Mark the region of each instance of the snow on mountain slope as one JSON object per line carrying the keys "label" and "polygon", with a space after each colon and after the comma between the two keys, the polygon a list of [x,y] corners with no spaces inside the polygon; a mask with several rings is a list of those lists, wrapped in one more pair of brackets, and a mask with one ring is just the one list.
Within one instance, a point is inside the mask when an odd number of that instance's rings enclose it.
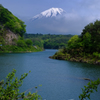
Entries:
{"label": "snow on mountain slope", "polygon": [[59,15],[62,15],[65,11],[61,8],[51,8],[49,9],[44,11],[37,15],[32,18],[32,20],[39,19],[43,17],[47,17],[45,18],[51,17],[55,17]]}

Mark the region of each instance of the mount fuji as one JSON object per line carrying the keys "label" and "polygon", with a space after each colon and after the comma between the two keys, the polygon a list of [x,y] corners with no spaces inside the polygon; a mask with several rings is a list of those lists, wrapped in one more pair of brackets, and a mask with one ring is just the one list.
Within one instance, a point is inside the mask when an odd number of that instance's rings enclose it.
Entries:
{"label": "mount fuji", "polygon": [[80,30],[78,29],[82,27],[82,25],[80,24],[76,24],[78,25],[74,24],[79,22],[78,21],[80,22],[81,21],[77,19],[77,15],[72,13],[69,13],[64,10],[61,8],[51,8],[49,9],[48,9],[33,17],[32,17],[26,21],[25,21],[27,33],[36,33],[49,34],[47,33],[54,34],[75,34],[79,33]]}
{"label": "mount fuji", "polygon": [[30,20],[32,20],[44,18],[49,18],[56,17],[60,15],[60,16],[64,14],[66,12],[61,8],[51,8],[47,10],[46,10],[35,16]]}
{"label": "mount fuji", "polygon": [[66,33],[65,28],[64,29],[65,25],[61,25],[61,23],[65,22],[65,20],[60,21],[62,20],[60,19],[64,19],[64,15],[66,14],[66,10],[65,12],[62,8],[51,8],[47,10],[46,10],[35,16],[29,19],[26,23],[27,26],[26,29],[28,33],[36,33],[49,34],[47,33],[54,34],[64,33],[62,32]]}

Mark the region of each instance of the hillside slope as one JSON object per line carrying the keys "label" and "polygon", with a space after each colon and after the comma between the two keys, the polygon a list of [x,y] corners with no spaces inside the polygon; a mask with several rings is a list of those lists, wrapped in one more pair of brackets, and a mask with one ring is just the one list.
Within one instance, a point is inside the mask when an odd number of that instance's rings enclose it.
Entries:
{"label": "hillside slope", "polygon": [[41,51],[41,48],[38,47],[38,45],[36,49],[33,45],[33,42],[30,40],[29,39],[25,40],[23,38],[24,34],[26,31],[25,26],[26,28],[26,26],[23,21],[22,21],[12,14],[9,10],[5,8],[0,4],[0,53],[3,53],[8,52],[6,53],[13,52],[30,52],[37,51]]}
{"label": "hillside slope", "polygon": [[25,27],[27,26],[23,24],[25,23],[19,19],[15,16],[7,9],[5,8],[0,4],[0,44],[4,44],[4,43],[1,42],[5,42],[5,44],[10,44],[12,45],[14,43],[12,43],[14,39],[18,39],[18,36],[21,36],[22,37],[26,31]]}

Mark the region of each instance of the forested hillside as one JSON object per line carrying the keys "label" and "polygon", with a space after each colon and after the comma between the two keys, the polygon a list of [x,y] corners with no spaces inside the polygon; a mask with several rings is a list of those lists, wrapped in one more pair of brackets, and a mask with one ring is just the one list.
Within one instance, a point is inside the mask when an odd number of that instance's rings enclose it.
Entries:
{"label": "forested hillside", "polygon": [[26,40],[25,41],[23,37],[24,35],[25,31],[26,33],[26,26],[23,21],[22,21],[12,14],[9,10],[5,8],[0,4],[0,53],[7,52],[28,52],[35,51],[39,51],[40,49],[35,50],[37,49],[34,47],[33,48],[33,44],[32,41],[28,39]]}
{"label": "forested hillside", "polygon": [[97,20],[93,23],[91,23],[84,27],[83,32],[82,30],[81,36],[76,35],[71,38],[68,42],[67,47],[63,49],[54,55],[52,58],[57,59],[61,59],[68,60],[72,61],[85,62],[93,64],[100,64],[100,21]]}
{"label": "forested hillside", "polygon": [[31,39],[33,41],[33,45],[37,45],[46,49],[56,49],[63,48],[67,46],[68,40],[74,35],[58,35],[44,34],[40,34],[36,33],[38,34],[25,34],[24,37],[26,39]]}
{"label": "forested hillside", "polygon": [[1,32],[0,30],[0,35],[4,33],[2,31],[5,29],[9,29],[13,32],[20,35],[20,36],[24,36],[23,35],[26,31],[25,26],[26,28],[26,26],[23,21],[22,21],[12,14],[9,10],[5,8],[0,4],[0,28]]}

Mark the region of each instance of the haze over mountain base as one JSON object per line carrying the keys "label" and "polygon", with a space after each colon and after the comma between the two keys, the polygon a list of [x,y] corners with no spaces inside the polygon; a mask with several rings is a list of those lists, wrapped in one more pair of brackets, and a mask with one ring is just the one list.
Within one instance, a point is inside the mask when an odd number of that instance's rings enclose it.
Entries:
{"label": "haze over mountain base", "polygon": [[[27,33],[35,33],[50,34],[48,33],[53,34],[73,34],[71,35],[79,34],[77,35],[81,34],[81,30],[83,29],[83,25],[86,25],[86,20],[83,19],[78,17],[77,14],[68,13],[62,9],[60,8],[52,8],[47,10],[43,12],[41,12],[41,13],[26,21],[25,20],[25,24],[28,26],[26,27]],[[80,23],[81,20],[82,20],[84,21]]]}

